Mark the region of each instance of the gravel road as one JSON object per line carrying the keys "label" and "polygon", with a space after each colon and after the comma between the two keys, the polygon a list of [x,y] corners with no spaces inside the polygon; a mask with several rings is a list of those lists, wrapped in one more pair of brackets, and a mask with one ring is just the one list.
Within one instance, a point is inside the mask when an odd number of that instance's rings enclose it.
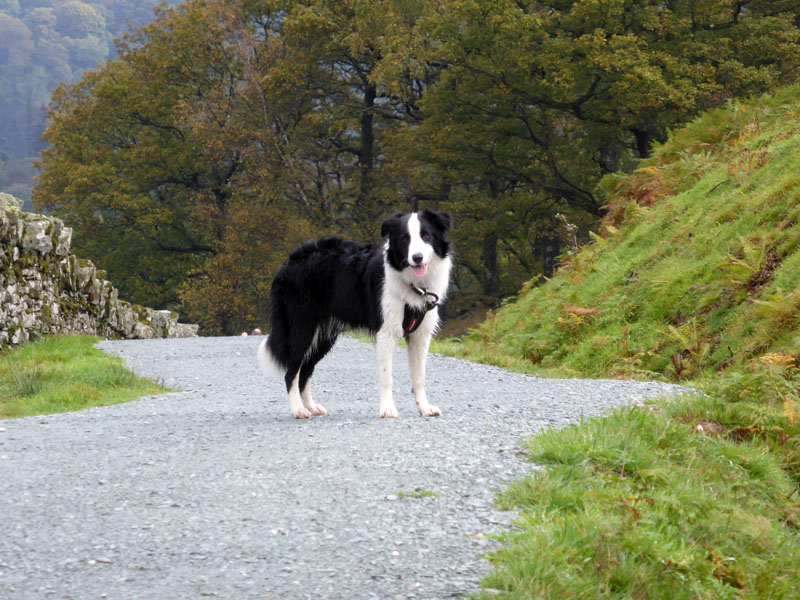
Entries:
{"label": "gravel road", "polygon": [[445,357],[431,356],[428,365],[428,396],[445,414],[436,419],[419,418],[411,395],[405,352],[399,349],[395,358],[395,398],[401,415],[395,420],[379,420],[373,347],[344,337],[314,373],[315,399],[328,409],[330,415],[305,421],[291,419],[282,381],[259,373],[255,358],[259,337],[102,342],[100,349],[122,356],[135,371],[180,391],[121,405],[75,413],[0,422],[0,597],[9,599],[72,598],[440,599],[461,597],[475,590],[489,566],[483,557],[494,545],[485,535],[507,528],[513,516],[493,509],[493,497],[503,484],[534,469],[515,452],[520,437],[547,427],[561,427],[643,398],[675,393],[680,388],[658,383],[538,379]]}

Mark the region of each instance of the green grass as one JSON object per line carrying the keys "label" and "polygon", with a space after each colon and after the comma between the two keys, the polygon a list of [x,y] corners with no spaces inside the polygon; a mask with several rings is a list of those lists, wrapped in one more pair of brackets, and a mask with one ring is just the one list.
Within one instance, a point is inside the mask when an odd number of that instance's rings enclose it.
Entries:
{"label": "green grass", "polygon": [[[510,486],[498,500],[502,508],[519,510],[518,528],[502,537],[503,549],[491,556],[496,571],[482,583],[487,591],[478,598],[797,598],[800,561],[800,499],[797,492],[800,481],[800,415],[783,414],[785,377],[776,374],[726,379],[713,395],[686,397],[669,403],[622,410],[605,419],[597,419],[564,430],[548,431],[524,442],[530,460],[547,468]],[[742,399],[741,391],[771,384],[778,393],[754,403]]]}
{"label": "green grass", "polygon": [[56,336],[45,338],[0,355],[0,418],[12,418],[75,411],[97,406],[105,406],[129,401],[148,395],[163,393],[164,389],[148,381],[139,378],[125,368],[121,359],[104,354],[92,347],[99,339],[86,336]]}
{"label": "green grass", "polygon": [[412,499],[433,498],[435,499],[439,498],[439,494],[436,492],[428,489],[422,488],[416,488],[412,491],[406,492],[401,490],[394,493],[399,499],[403,499],[407,498]]}
{"label": "green grass", "polygon": [[[349,330],[344,332],[344,336],[345,335],[363,343],[369,344],[371,345],[375,343],[375,338],[367,333],[362,331],[354,330]],[[398,347],[403,349],[407,348],[407,343],[404,337],[398,341]]]}
{"label": "green grass", "polygon": [[499,504],[520,512],[519,527],[504,536],[502,549],[491,557],[496,570],[484,583],[483,598],[797,598],[800,583],[800,333],[800,85],[709,113],[676,133],[633,173],[606,178],[601,185],[611,211],[592,244],[565,259],[558,274],[543,286],[528,285],[459,343],[437,341],[432,350],[537,375],[650,379],[683,382],[705,393],[618,412],[609,418],[539,435],[524,442],[532,461],[547,467],[505,490]]}

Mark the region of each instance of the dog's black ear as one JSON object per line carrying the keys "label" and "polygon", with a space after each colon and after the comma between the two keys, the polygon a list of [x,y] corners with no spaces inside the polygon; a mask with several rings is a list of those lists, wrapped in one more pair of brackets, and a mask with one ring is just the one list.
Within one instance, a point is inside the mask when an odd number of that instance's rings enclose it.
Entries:
{"label": "dog's black ear", "polygon": [[388,237],[397,226],[404,215],[403,213],[399,212],[393,215],[385,220],[382,225],[381,230],[381,237]]}
{"label": "dog's black ear", "polygon": [[426,209],[422,212],[427,220],[428,220],[444,234],[446,234],[450,231],[452,223],[452,219],[450,214],[445,212],[435,212]]}

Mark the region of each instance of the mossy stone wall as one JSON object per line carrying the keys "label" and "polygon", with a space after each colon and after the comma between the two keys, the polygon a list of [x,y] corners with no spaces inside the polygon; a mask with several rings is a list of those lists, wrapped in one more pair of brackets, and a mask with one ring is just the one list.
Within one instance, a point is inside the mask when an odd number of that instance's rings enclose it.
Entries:
{"label": "mossy stone wall", "polygon": [[44,335],[59,333],[77,333],[97,335],[109,339],[122,339],[173,337],[193,337],[197,335],[197,325],[180,324],[176,314],[133,305],[118,298],[118,292],[90,260],[80,259],[69,253],[73,231],[58,218],[21,211],[22,202],[7,194],[0,193],[0,351]]}

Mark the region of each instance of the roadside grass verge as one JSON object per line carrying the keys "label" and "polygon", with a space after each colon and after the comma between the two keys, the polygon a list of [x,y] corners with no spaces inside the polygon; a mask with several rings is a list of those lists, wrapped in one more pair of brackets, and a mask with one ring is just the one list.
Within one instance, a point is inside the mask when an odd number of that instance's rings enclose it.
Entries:
{"label": "roadside grass verge", "polygon": [[125,368],[122,360],[105,354],[92,347],[100,339],[87,336],[54,336],[45,338],[0,355],[0,418],[13,418],[75,411],[97,406],[105,406],[134,400],[143,396],[166,392],[163,388],[149,381],[141,379]]}
{"label": "roadside grass verge", "polygon": [[[523,443],[530,460],[546,468],[512,485],[499,498],[500,507],[520,511],[516,529],[502,536],[503,548],[489,557],[496,568],[476,598],[672,598],[796,598],[800,577],[797,567],[800,562],[800,413],[797,409],[797,375],[788,378],[786,373],[764,372],[727,377],[705,396],[686,396],[675,400],[621,410],[610,416],[558,431],[547,431]],[[787,410],[787,383],[793,406]]]}
{"label": "roadside grass verge", "polygon": [[500,497],[501,506],[519,511],[518,528],[503,536],[504,547],[491,557],[495,567],[478,598],[800,598],[800,365],[800,84],[711,112],[675,133],[632,173],[609,176],[600,184],[610,210],[592,244],[564,257],[562,269],[544,285],[529,284],[460,341],[436,342],[435,351],[545,377],[612,377],[683,382],[705,394],[658,402],[563,430],[544,433],[524,442],[531,460],[546,468],[511,486]]}

